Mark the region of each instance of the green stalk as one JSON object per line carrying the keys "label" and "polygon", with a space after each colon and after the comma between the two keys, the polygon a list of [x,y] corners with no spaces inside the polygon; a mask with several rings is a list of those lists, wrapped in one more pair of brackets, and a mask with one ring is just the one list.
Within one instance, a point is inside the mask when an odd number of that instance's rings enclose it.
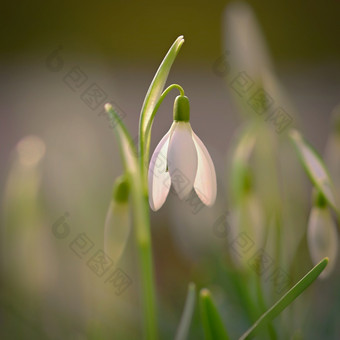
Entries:
{"label": "green stalk", "polygon": [[139,188],[139,190],[134,190],[133,196],[133,206],[135,231],[138,254],[140,273],[142,281],[142,301],[144,321],[144,334],[146,334],[146,338],[152,340],[158,338],[157,326],[156,305],[153,267],[150,228],[150,221],[148,199]]}
{"label": "green stalk", "polygon": [[[137,164],[136,153],[133,149],[133,145],[132,138],[112,107],[107,107],[107,111],[112,119],[118,119],[120,129],[118,129],[118,140],[120,144],[121,154],[130,183],[134,221],[136,242],[137,244],[140,273],[142,280],[142,300],[144,320],[144,333],[147,339],[153,340],[158,338],[155,294],[153,265],[152,260],[152,255],[148,193],[147,166],[149,155],[149,141],[148,139],[144,149],[141,135],[139,138],[140,162]],[[150,136],[151,129],[153,120],[161,104],[170,91],[177,88],[183,96],[184,94],[182,87],[176,84],[171,84],[160,96],[153,110],[146,128],[146,135]]]}
{"label": "green stalk", "polygon": [[149,158],[150,140],[152,124],[156,114],[161,104],[170,91],[174,89],[178,89],[181,95],[184,96],[184,90],[180,85],[176,84],[172,84],[161,94],[153,110],[149,120],[147,123],[145,131],[144,136],[147,136],[145,143],[141,133],[139,140],[140,144],[139,146],[140,148],[140,164],[142,177],[144,185],[144,191],[146,192],[148,191],[147,186],[148,182],[147,177],[148,162]]}
{"label": "green stalk", "polygon": [[183,90],[179,85],[172,85],[162,93],[165,84],[172,65],[184,41],[183,37],[179,36],[175,41],[164,58],[155,75],[151,83],[145,98],[140,115],[139,138],[138,142],[139,160],[138,162],[136,155],[137,154],[130,135],[119,117],[110,104],[105,105],[106,110],[111,117],[118,121],[116,132],[120,146],[120,150],[126,173],[128,176],[130,183],[134,220],[135,232],[142,283],[142,299],[144,322],[144,332],[146,339],[153,340],[158,338],[158,332],[156,312],[156,305],[152,256],[150,225],[149,206],[148,201],[147,164],[149,156],[150,134],[152,122],[157,111],[161,103],[170,90],[174,88],[179,88],[182,94]]}
{"label": "green stalk", "polygon": [[[147,334],[147,339],[157,339],[158,337],[157,327],[156,306],[153,266],[152,259],[152,252],[150,228],[150,222],[148,196],[148,190],[147,167],[149,155],[149,151],[150,137],[144,150],[142,140],[140,136],[139,141],[140,155],[139,170],[141,183],[142,187],[135,191],[136,200],[133,205],[134,211],[136,231],[136,237],[139,254],[142,280],[143,301],[145,320],[145,334]],[[151,128],[153,120],[163,100],[172,89],[179,89],[180,93],[184,94],[183,90],[179,85],[173,84],[168,87],[162,94],[158,100],[146,129],[146,135],[150,136]],[[138,197],[142,192],[142,198]]]}
{"label": "green stalk", "polygon": [[[261,275],[256,275],[255,273],[256,277],[255,280],[258,304],[262,314],[263,313],[266,311],[266,305],[262,287],[261,282]],[[277,336],[276,331],[271,322],[268,322],[267,329],[268,334],[270,338],[270,339],[275,340],[277,339]]]}
{"label": "green stalk", "polygon": [[153,340],[158,338],[156,310],[156,302],[154,292],[152,254],[150,228],[150,222],[148,200],[147,195],[143,191],[143,184],[141,174],[139,170],[135,151],[130,134],[111,105],[107,105],[106,110],[111,118],[117,120],[118,124],[115,130],[120,147],[120,151],[124,166],[130,185],[132,201],[132,205],[134,220],[134,228],[138,254],[140,273],[142,280],[142,300],[144,323],[144,330],[145,338],[149,340]]}

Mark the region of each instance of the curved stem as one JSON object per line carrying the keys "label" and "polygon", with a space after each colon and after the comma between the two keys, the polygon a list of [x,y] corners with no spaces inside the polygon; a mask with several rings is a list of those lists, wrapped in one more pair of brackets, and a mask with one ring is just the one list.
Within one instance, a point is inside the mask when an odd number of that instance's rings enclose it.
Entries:
{"label": "curved stem", "polygon": [[146,130],[146,134],[149,135],[154,118],[162,102],[169,93],[170,91],[174,89],[178,89],[180,93],[181,96],[185,96],[183,88],[180,85],[176,84],[172,84],[165,90],[164,90],[159,99],[152,113],[151,118],[148,125],[147,126]]}
{"label": "curved stem", "polygon": [[144,185],[144,190],[147,194],[147,173],[146,169],[148,169],[149,154],[150,142],[151,130],[153,121],[157,112],[165,97],[169,94],[171,90],[175,89],[179,90],[181,96],[184,96],[184,90],[179,84],[173,84],[166,88],[163,92],[160,97],[153,111],[149,122],[146,128],[145,137],[146,135],[146,139],[144,142],[140,133],[139,139],[140,165],[142,177]]}
{"label": "curved stem", "polygon": [[142,294],[144,310],[145,324],[145,333],[148,339],[152,340],[158,338],[156,310],[155,286],[154,279],[154,272],[152,258],[152,246],[150,228],[150,221],[148,201],[148,191],[147,174],[149,154],[150,139],[152,122],[161,104],[170,91],[174,89],[178,89],[181,95],[185,95],[182,87],[176,84],[172,84],[161,95],[152,113],[144,135],[140,133],[139,138],[139,164],[141,188],[134,187],[135,199],[134,205],[134,211],[136,227],[136,238],[138,249],[141,269],[142,287]]}

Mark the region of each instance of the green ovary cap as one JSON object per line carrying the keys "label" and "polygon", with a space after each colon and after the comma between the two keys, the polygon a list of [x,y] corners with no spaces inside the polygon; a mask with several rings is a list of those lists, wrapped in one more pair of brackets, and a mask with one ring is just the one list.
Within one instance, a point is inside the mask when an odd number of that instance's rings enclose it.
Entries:
{"label": "green ovary cap", "polygon": [[327,201],[324,195],[318,190],[316,191],[315,189],[313,197],[314,201],[314,205],[320,208],[324,208],[327,207]]}
{"label": "green ovary cap", "polygon": [[177,96],[174,103],[173,117],[174,121],[178,121],[189,122],[190,118],[190,108],[189,99],[185,96]]}
{"label": "green ovary cap", "polygon": [[129,193],[129,184],[127,179],[124,175],[117,178],[114,184],[113,193],[113,200],[119,203],[124,203],[128,201]]}

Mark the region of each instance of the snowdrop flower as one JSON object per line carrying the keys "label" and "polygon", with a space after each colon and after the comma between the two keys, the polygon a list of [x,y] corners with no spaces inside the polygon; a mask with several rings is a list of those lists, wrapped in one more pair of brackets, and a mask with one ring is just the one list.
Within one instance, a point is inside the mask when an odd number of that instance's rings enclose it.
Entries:
{"label": "snowdrop flower", "polygon": [[174,121],[170,129],[158,144],[153,154],[150,162],[148,175],[149,195],[149,202],[152,210],[157,211],[164,203],[168,194],[172,183],[174,189],[181,200],[187,198],[193,188],[202,202],[207,206],[211,206],[215,202],[217,189],[215,169],[209,153],[203,143],[193,131],[189,122],[190,116],[190,110],[189,101],[186,96],[179,96],[175,99],[174,108]]}

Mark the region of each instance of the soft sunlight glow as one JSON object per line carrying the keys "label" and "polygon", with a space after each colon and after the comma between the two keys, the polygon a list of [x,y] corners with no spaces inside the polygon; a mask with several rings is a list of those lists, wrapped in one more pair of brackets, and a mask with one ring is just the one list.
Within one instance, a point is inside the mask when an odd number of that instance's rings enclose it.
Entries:
{"label": "soft sunlight glow", "polygon": [[17,146],[17,150],[19,157],[20,162],[23,166],[32,167],[38,164],[38,162],[42,159],[46,152],[46,148],[45,144],[42,139],[33,135],[25,137],[18,142]]}

